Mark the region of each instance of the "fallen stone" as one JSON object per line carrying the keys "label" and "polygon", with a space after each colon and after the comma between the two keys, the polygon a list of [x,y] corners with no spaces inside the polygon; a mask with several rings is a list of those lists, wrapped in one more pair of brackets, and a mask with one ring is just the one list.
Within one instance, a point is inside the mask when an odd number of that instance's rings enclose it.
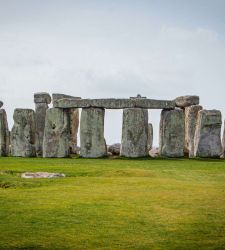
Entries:
{"label": "fallen stone", "polygon": [[21,178],[54,178],[65,177],[65,174],[60,173],[56,173],[40,172],[26,172],[22,174],[21,173]]}
{"label": "fallen stone", "polygon": [[0,109],[3,105],[3,102],[1,100],[0,103]]}
{"label": "fallen stone", "polygon": [[120,143],[114,143],[116,144],[109,145],[108,148],[108,153],[111,153],[113,155],[120,155],[120,151],[121,145]]}
{"label": "fallen stone", "polygon": [[13,117],[14,121],[14,124],[11,133],[11,152],[12,156],[28,157],[32,157],[36,155],[35,144],[35,135],[36,131],[35,120],[35,114],[33,110],[31,109],[15,109]]}
{"label": "fallen stone", "polygon": [[221,112],[217,110],[201,110],[198,112],[198,116],[196,129],[194,141],[194,155],[195,157],[218,158],[221,156],[223,149],[222,150],[221,135],[221,127],[222,123]]}
{"label": "fallen stone", "polygon": [[7,117],[6,113],[4,109],[0,109],[0,156],[7,156],[9,153],[9,133],[8,126]]}
{"label": "fallen stone", "polygon": [[64,98],[66,99],[61,99],[57,101],[54,103],[55,107],[62,108],[88,108],[92,107],[95,108],[116,109],[134,108],[155,109],[171,109],[175,108],[175,101],[159,100],[154,100],[145,98],[123,99],[115,99],[111,98],[107,99],[78,99]]}
{"label": "fallen stone", "polygon": [[149,152],[149,156],[153,158],[156,158],[160,156],[159,148],[157,148],[153,147]]}
{"label": "fallen stone", "polygon": [[148,149],[149,151],[152,147],[153,143],[153,127],[151,123],[149,123],[148,126]]}
{"label": "fallen stone", "polygon": [[130,108],[128,109],[124,109],[123,112],[123,120],[122,135],[121,152],[121,156],[129,157],[132,158],[143,157],[148,155],[148,147],[149,143],[148,138],[149,131],[148,130],[148,110],[144,109],[136,108]]}
{"label": "fallen stone", "polygon": [[184,111],[181,109],[177,109],[173,110],[162,110],[161,114],[160,127],[160,148],[159,146],[160,154],[161,156],[170,157],[183,157],[184,155],[184,123]]}
{"label": "fallen stone", "polygon": [[105,144],[104,133],[104,121],[105,111],[104,109],[96,108],[83,108],[81,113],[80,134],[80,156],[84,158],[97,158],[102,157],[107,155],[106,142]]}
{"label": "fallen stone", "polygon": [[188,95],[186,96],[181,96],[176,98],[175,101],[177,107],[185,108],[186,107],[193,105],[198,105],[199,103],[199,96],[194,96],[196,95],[190,96],[192,95]]}
{"label": "fallen stone", "polygon": [[194,139],[196,127],[198,114],[199,111],[202,110],[202,106],[198,105],[191,105],[193,106],[186,107],[185,110],[185,151],[189,156],[191,159],[194,155]]}
{"label": "fallen stone", "polygon": [[69,115],[68,111],[61,109],[56,108],[52,108],[47,110],[46,114],[45,125],[43,144],[43,157],[50,158],[58,158],[67,157],[69,154],[69,140],[70,136],[69,123],[70,125],[69,119]]}
{"label": "fallen stone", "polygon": [[50,104],[51,102],[51,97],[48,93],[44,92],[38,92],[40,93],[35,93],[34,96],[34,103],[43,103]]}

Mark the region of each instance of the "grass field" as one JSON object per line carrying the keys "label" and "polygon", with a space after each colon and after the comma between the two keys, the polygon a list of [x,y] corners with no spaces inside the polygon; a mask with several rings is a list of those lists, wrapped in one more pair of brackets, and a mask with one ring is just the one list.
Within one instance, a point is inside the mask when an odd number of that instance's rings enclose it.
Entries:
{"label": "grass field", "polygon": [[[0,158],[0,249],[138,249],[225,249],[225,160],[198,160],[178,159],[168,160],[158,159],[136,160],[114,159],[50,159]],[[26,171],[37,171],[60,172],[66,174],[66,178],[50,179],[21,179],[20,174]]]}

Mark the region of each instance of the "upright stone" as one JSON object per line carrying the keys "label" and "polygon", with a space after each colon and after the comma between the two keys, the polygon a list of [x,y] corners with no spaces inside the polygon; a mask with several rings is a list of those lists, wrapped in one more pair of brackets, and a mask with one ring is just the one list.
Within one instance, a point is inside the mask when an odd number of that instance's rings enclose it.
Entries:
{"label": "upright stone", "polygon": [[46,114],[45,125],[43,144],[43,157],[48,158],[58,158],[67,157],[69,154],[69,139],[70,135],[69,130],[69,114],[67,110],[60,109],[56,108],[52,108],[47,110]]}
{"label": "upright stone", "polygon": [[223,140],[223,152],[224,150],[223,154],[224,158],[225,158],[225,119],[224,122],[224,127]]}
{"label": "upright stone", "polygon": [[35,93],[34,96],[35,109],[36,119],[36,152],[37,156],[42,156],[43,152],[43,140],[44,134],[45,122],[46,112],[48,108],[48,104],[52,103],[51,102],[51,97],[48,93],[42,92],[40,93]]}
{"label": "upright stone", "polygon": [[219,158],[222,154],[221,133],[221,127],[222,123],[221,116],[221,112],[217,110],[200,110],[198,113],[197,125],[196,128],[194,142],[194,156],[199,157]]}
{"label": "upright stone", "polygon": [[185,110],[185,152],[187,152],[188,153],[190,158],[193,157],[194,157],[194,139],[196,127],[197,121],[198,112],[201,110],[202,110],[202,106],[198,105],[191,105],[193,106],[186,107]]}
{"label": "upright stone", "polygon": [[36,155],[35,144],[35,135],[36,131],[35,118],[35,113],[33,110],[29,109],[15,109],[13,117],[14,121],[14,124],[11,133],[11,152],[12,156],[31,157],[35,156]]}
{"label": "upright stone", "polygon": [[105,110],[100,108],[83,108],[81,113],[80,134],[80,145],[81,147],[80,152],[80,156],[86,158],[95,158],[102,157],[107,155],[107,150],[105,141],[104,136],[104,122]]}
{"label": "upright stone", "polygon": [[148,116],[148,110],[140,108],[128,108],[123,110],[123,120],[122,135],[121,152],[121,156],[129,157],[132,158],[143,157],[148,155],[149,137]]}
{"label": "upright stone", "polygon": [[[70,147],[70,153],[75,154],[77,153],[77,137],[79,125],[79,109],[77,108],[71,108],[69,109],[70,125],[70,143],[69,141]],[[58,100],[66,98],[77,100],[81,99],[80,97],[76,97],[63,94],[58,94],[54,93],[56,94],[52,94],[53,103],[53,107],[55,107]]]}
{"label": "upright stone", "polygon": [[148,126],[148,150],[151,150],[152,149],[153,141],[153,127],[151,123],[149,123]]}
{"label": "upright stone", "polygon": [[9,153],[9,133],[8,126],[7,117],[6,113],[4,109],[0,109],[0,156],[7,156]]}
{"label": "upright stone", "polygon": [[185,132],[184,125],[184,111],[181,109],[177,109],[173,110],[162,110],[161,114],[160,129],[160,154],[161,156],[170,157],[180,157],[184,156],[184,136]]}

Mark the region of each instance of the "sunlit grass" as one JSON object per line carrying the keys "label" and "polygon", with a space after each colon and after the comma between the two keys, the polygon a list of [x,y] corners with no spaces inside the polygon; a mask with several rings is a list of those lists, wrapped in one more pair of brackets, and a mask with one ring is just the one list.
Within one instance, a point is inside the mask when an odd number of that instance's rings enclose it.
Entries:
{"label": "sunlit grass", "polygon": [[[0,158],[0,249],[225,249],[225,160],[199,160],[177,159],[171,160],[159,159],[155,160],[147,159],[138,160],[110,159],[89,160],[85,159],[50,159]],[[20,174],[27,171],[44,171],[65,173],[67,178],[51,179],[21,179]]]}

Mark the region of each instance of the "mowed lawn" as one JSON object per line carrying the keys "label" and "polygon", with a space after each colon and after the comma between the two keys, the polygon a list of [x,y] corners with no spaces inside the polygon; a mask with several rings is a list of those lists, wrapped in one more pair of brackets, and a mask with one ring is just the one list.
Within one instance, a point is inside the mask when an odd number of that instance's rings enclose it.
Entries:
{"label": "mowed lawn", "polygon": [[[151,159],[128,160],[124,159],[79,159],[73,158],[63,159],[9,158],[0,158],[0,249],[138,249],[225,249],[225,160]],[[44,171],[66,173],[66,178],[50,179],[21,179],[20,174],[26,171]]]}

